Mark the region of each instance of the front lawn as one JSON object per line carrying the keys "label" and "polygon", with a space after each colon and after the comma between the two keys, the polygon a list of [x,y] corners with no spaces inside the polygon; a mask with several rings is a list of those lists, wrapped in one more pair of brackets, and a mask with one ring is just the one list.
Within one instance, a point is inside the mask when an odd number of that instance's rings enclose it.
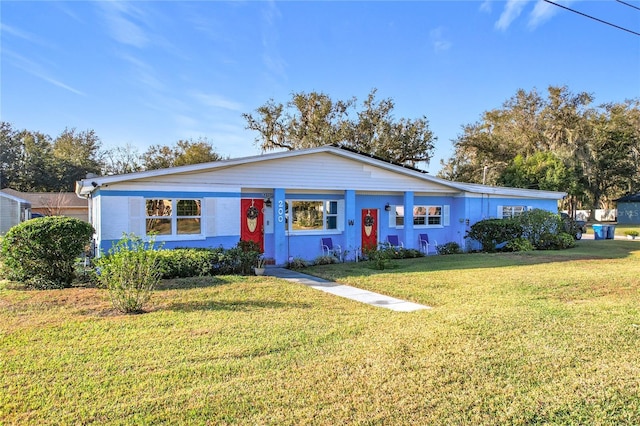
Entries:
{"label": "front lawn", "polygon": [[0,282],[0,424],[445,424],[640,424],[640,243],[635,241],[587,240],[566,251],[439,256],[395,261],[395,268],[379,272],[366,263],[317,266],[306,272],[435,307],[431,310],[401,313],[365,305],[276,279],[259,277],[215,277],[167,281],[153,294],[151,311],[140,315],[119,315],[112,309],[105,291],[89,288],[28,292]]}

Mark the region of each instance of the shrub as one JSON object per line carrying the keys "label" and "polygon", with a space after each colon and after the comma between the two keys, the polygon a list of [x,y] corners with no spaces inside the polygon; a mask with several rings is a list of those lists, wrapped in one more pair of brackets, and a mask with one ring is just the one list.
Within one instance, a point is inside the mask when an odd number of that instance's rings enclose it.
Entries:
{"label": "shrub", "polygon": [[575,240],[573,236],[565,232],[561,232],[560,234],[546,234],[542,236],[538,247],[536,248],[539,250],[552,250],[565,249],[575,247]]}
{"label": "shrub", "polygon": [[113,306],[120,311],[126,313],[140,313],[150,298],[153,290],[160,281],[162,273],[157,251],[154,246],[154,241],[145,242],[139,237],[133,234],[125,235],[110,249],[107,256],[100,257],[95,261],[98,269],[97,277],[100,284],[107,289]]}
{"label": "shrub", "polygon": [[505,247],[507,250],[516,252],[525,251],[532,251],[536,249],[531,242],[527,239],[523,237],[518,237],[508,242]]}
{"label": "shrub", "polygon": [[162,250],[157,253],[159,263],[159,267],[162,272],[162,278],[168,279],[175,278],[184,278],[188,277],[213,275],[216,271],[216,266],[220,264],[220,259],[225,251],[221,248],[217,249],[195,248],[177,248],[172,250]]}
{"label": "shrub", "polygon": [[515,222],[522,228],[522,236],[530,241],[533,246],[537,249],[544,249],[552,235],[558,235],[563,229],[561,219],[559,215],[540,209],[535,209],[526,211],[512,219]]}
{"label": "shrub", "polygon": [[444,244],[436,246],[437,253],[441,255],[459,254],[463,252],[459,244],[455,242],[449,242]]}
{"label": "shrub", "polygon": [[313,263],[316,265],[324,265],[338,263],[339,260],[334,256],[328,255],[323,255],[316,258]]}
{"label": "shrub", "polygon": [[480,242],[482,246],[483,251],[491,252],[495,252],[498,245],[522,236],[522,228],[520,224],[511,219],[487,219],[475,223],[470,228],[465,237]]}
{"label": "shrub", "polygon": [[94,232],[93,227],[86,222],[73,218],[58,216],[40,218],[23,222],[11,228],[3,239],[0,251],[2,255],[5,271],[7,278],[24,283],[28,287],[40,289],[63,288],[70,286],[75,276],[74,264],[76,260],[89,245]]}
{"label": "shrub", "polygon": [[389,243],[383,243],[379,246],[378,250],[368,252],[368,258],[373,264],[374,268],[379,270],[383,270],[394,267],[396,265],[391,260],[402,258],[401,248],[391,246]]}
{"label": "shrub", "polygon": [[294,270],[306,268],[308,264],[304,259],[297,257],[295,257],[288,262],[287,267],[289,269],[294,269]]}

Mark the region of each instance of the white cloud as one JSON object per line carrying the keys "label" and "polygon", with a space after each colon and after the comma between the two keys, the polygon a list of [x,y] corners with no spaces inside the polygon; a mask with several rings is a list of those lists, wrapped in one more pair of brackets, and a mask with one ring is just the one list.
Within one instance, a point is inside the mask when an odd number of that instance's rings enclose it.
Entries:
{"label": "white cloud", "polygon": [[26,72],[51,84],[81,96],[85,96],[85,93],[66,84],[55,78],[41,65],[13,52],[4,48],[3,52],[9,59],[11,64],[17,68],[21,69]]}
{"label": "white cloud", "polygon": [[121,1],[98,2],[102,10],[105,20],[111,36],[118,42],[140,48],[146,47],[150,41],[141,26],[134,22],[134,20],[141,20],[144,16],[139,9],[127,2]]}
{"label": "white cloud", "polygon": [[11,26],[5,25],[7,24],[0,23],[0,32],[25,40],[32,43],[47,47],[53,47],[52,44],[33,34]]}
{"label": "white cloud", "polygon": [[558,12],[559,8],[552,5],[542,0],[538,0],[532,12],[529,17],[529,21],[528,24],[529,28],[533,29],[540,25],[548,20]]}
{"label": "white cloud", "polygon": [[220,95],[216,94],[209,94],[201,92],[192,92],[191,96],[206,106],[215,108],[219,108],[234,111],[242,111],[243,107],[240,103],[230,100]]}
{"label": "white cloud", "polygon": [[498,21],[496,22],[495,27],[500,30],[506,30],[517,17],[519,17],[522,11],[529,1],[527,0],[508,0],[504,8]]}
{"label": "white cloud", "polygon": [[452,44],[444,35],[445,30],[441,26],[430,31],[430,40],[432,44],[433,48],[435,52],[440,52],[448,50],[451,48]]}
{"label": "white cloud", "polygon": [[492,9],[492,3],[496,0],[485,0],[481,3],[480,7],[480,11],[490,13]]}
{"label": "white cloud", "polygon": [[281,16],[280,12],[277,7],[276,2],[270,0],[263,11],[263,21],[262,40],[263,48],[262,59],[268,71],[277,77],[286,78],[286,63],[281,56],[278,49],[278,34],[277,21]]}
{"label": "white cloud", "polygon": [[154,91],[165,90],[165,85],[157,76],[153,67],[145,62],[135,57],[128,54],[120,54],[122,58],[133,66],[133,70],[139,82],[145,86],[154,90]]}

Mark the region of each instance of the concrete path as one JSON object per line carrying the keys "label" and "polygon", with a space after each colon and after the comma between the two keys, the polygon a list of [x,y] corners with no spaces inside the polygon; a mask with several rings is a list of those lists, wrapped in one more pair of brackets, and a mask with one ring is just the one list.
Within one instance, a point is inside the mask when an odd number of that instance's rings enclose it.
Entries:
{"label": "concrete path", "polygon": [[292,282],[296,282],[327,293],[380,307],[403,312],[409,312],[431,308],[427,306],[414,303],[349,286],[340,284],[284,268],[270,266],[266,268],[265,275],[272,276]]}

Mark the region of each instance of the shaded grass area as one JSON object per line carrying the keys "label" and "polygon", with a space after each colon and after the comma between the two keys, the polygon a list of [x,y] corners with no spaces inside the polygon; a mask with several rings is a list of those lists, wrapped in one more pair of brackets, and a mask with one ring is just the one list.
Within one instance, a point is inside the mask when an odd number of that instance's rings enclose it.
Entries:
{"label": "shaded grass area", "polygon": [[379,272],[366,263],[312,267],[306,272],[435,307],[428,311],[398,313],[347,300],[272,278],[223,277],[168,281],[154,294],[152,307],[145,315],[123,316],[113,311],[103,290],[87,288],[47,291],[0,290],[0,424],[13,424],[421,424],[640,424],[640,245],[634,241],[581,241],[576,249],[557,252],[441,256],[397,261],[396,268]]}

